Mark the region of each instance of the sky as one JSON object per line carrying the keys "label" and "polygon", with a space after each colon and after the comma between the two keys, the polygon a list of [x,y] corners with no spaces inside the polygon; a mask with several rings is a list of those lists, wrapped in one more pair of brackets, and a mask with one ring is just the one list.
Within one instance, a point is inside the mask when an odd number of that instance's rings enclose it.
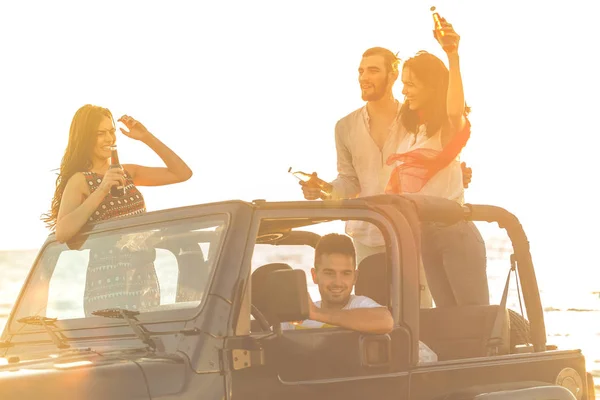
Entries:
{"label": "sky", "polygon": [[[290,166],[332,180],[336,174],[334,130],[335,122],[362,105],[356,72],[362,52],[373,45],[389,48],[405,60],[422,48],[446,59],[432,35],[431,5],[435,5],[461,36],[460,53],[466,100],[471,107],[472,137],[461,157],[473,168],[473,181],[465,196],[467,202],[502,206],[518,215],[541,259],[552,260],[557,268],[571,262],[594,264],[600,214],[596,206],[599,130],[596,120],[600,83],[597,56],[597,19],[600,9],[599,1],[427,1],[342,0],[268,1],[5,1],[0,4],[0,106],[2,143],[0,213],[0,249],[39,249],[48,232],[38,217],[49,209],[57,169],[66,146],[70,122],[77,108],[89,103],[109,108],[117,118],[125,113],[134,117],[181,156],[195,172],[188,182],[171,186],[142,189],[150,210],[231,199],[302,200],[297,181],[286,172]],[[119,134],[117,141],[122,164],[162,165],[159,158],[147,146]],[[400,81],[394,86],[397,98],[402,99]]]}

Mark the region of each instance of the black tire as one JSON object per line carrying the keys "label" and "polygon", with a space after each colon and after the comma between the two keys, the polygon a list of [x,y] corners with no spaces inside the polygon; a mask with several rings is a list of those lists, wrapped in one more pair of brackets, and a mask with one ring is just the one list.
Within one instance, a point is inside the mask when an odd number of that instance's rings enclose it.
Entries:
{"label": "black tire", "polygon": [[510,309],[508,309],[510,320],[510,347],[513,348],[517,345],[519,345],[531,343],[531,332],[530,323],[523,316],[516,312]]}

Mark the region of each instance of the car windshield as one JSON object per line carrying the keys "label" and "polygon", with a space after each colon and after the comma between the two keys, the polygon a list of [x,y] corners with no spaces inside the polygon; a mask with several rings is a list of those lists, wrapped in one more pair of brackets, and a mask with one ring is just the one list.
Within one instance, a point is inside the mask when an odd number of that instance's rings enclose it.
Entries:
{"label": "car windshield", "polygon": [[53,242],[46,246],[38,259],[22,297],[18,304],[10,330],[22,328],[17,319],[34,316],[54,318],[58,321],[93,317],[92,312],[103,309],[120,308],[146,313],[169,309],[196,308],[202,303],[216,264],[227,225],[227,214],[152,224],[91,234],[68,244]]}

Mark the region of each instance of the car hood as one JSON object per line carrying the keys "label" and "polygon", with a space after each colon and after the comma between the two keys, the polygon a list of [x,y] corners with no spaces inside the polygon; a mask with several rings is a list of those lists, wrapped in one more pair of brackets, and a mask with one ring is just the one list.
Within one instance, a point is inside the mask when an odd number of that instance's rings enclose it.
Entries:
{"label": "car hood", "polygon": [[98,352],[87,349],[76,349],[54,354],[32,354],[8,359],[8,364],[0,366],[0,400],[32,398],[57,399],[150,399],[148,381],[145,370],[150,369],[154,376],[157,372],[168,379],[160,380],[163,394],[178,392],[183,386],[185,379],[185,360],[175,355],[158,355],[143,349],[120,349],[116,351]]}

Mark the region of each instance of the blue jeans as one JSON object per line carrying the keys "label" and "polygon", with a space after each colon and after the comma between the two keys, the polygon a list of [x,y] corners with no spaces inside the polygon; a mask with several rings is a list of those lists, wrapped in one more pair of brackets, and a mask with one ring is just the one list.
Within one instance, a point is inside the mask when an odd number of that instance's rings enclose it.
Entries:
{"label": "blue jeans", "polygon": [[446,225],[438,223],[422,223],[422,255],[425,272],[430,291],[437,307],[445,307],[467,305],[489,305],[489,291],[486,270],[486,247],[479,231],[473,222],[462,221],[452,225]]}

